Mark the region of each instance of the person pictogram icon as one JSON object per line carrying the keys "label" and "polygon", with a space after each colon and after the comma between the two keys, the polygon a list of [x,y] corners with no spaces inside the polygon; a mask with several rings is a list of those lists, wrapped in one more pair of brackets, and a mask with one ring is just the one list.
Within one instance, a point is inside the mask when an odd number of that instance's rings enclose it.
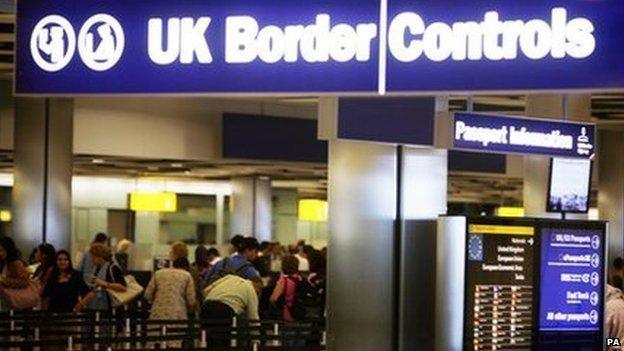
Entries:
{"label": "person pictogram icon", "polygon": [[83,63],[89,68],[95,71],[105,71],[110,69],[115,66],[120,59],[123,53],[125,44],[125,37],[123,29],[119,21],[110,15],[106,14],[97,14],[88,19],[81,29],[78,36],[78,50]]}
{"label": "person pictogram icon", "polygon": [[114,55],[115,47],[115,38],[111,26],[107,24],[103,24],[98,26],[96,31],[100,38],[99,45],[95,48],[96,39],[94,33],[88,33],[86,39],[86,47],[88,51],[93,53],[92,58],[96,61],[101,62],[106,61]]}
{"label": "person pictogram icon", "polygon": [[61,70],[69,64],[72,59],[75,52],[76,38],[72,25],[63,17],[56,15],[50,15],[41,19],[33,29],[30,42],[30,47],[31,55],[36,65],[41,69],[48,72],[56,72]]}

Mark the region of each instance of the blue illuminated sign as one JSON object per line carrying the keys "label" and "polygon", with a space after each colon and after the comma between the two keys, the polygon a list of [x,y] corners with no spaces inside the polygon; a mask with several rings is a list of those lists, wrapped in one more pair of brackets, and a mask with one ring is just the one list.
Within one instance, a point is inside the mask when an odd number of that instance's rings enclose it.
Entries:
{"label": "blue illuminated sign", "polygon": [[582,1],[536,0],[509,3],[491,0],[464,1],[436,0],[313,0],[302,2],[282,0],[263,1],[251,0],[189,0],[173,2],[166,0],[30,0],[18,2],[16,70],[16,94],[155,94],[283,93],[300,94],[358,93],[518,90],[615,89],[624,87],[624,50],[620,36],[624,29],[624,2],[617,0]]}
{"label": "blue illuminated sign", "polygon": [[595,126],[590,124],[548,120],[470,113],[455,113],[453,133],[453,148],[471,150],[485,152],[547,155],[565,157],[590,158],[594,155],[595,135]]}
{"label": "blue illuminated sign", "polygon": [[592,230],[549,228],[545,228],[542,233],[541,240],[541,284],[539,318],[540,331],[597,331],[601,330],[603,307],[603,287],[605,283],[603,274],[604,236],[602,230]]}

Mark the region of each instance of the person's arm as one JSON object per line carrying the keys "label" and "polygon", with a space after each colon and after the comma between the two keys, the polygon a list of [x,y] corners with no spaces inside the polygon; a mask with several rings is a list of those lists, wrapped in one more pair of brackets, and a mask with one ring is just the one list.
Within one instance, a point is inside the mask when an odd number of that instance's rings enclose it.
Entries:
{"label": "person's arm", "polygon": [[284,292],[284,279],[286,279],[282,277],[278,282],[275,287],[271,296],[270,297],[269,301],[274,304],[278,301]]}
{"label": "person's arm", "polygon": [[155,298],[156,284],[156,274],[154,274],[151,279],[145,291],[144,295],[147,301],[151,304],[153,303],[153,299]]}
{"label": "person's arm", "polygon": [[104,289],[108,289],[119,292],[126,292],[126,284],[125,279],[121,270],[117,265],[113,265],[110,269],[111,273],[111,277],[108,278],[112,281],[97,279],[95,280],[94,285],[103,287]]}
{"label": "person's arm", "polygon": [[247,290],[248,297],[247,310],[247,315],[248,319],[253,320],[258,320],[260,319],[258,311],[258,307],[259,303],[258,300],[258,296],[256,293],[255,289],[250,284],[248,289]]}
{"label": "person's arm", "polygon": [[74,312],[76,313],[80,313],[95,297],[95,292],[92,290],[84,296],[76,305],[74,308]]}
{"label": "person's arm", "polygon": [[27,287],[29,282],[29,274],[24,264],[21,260],[17,260],[9,264],[6,276],[0,280],[0,285],[10,288],[18,289],[22,289]]}

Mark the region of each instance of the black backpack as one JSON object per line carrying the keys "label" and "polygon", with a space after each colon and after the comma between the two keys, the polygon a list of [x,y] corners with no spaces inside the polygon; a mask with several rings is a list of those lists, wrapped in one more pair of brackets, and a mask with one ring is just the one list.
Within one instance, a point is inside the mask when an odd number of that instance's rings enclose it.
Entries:
{"label": "black backpack", "polygon": [[295,279],[288,277],[287,280],[296,284],[294,300],[290,309],[291,316],[296,320],[304,320],[310,316],[310,312],[319,307],[321,303],[321,297],[317,290],[305,279]]}
{"label": "black backpack", "polygon": [[229,258],[225,258],[221,267],[218,271],[215,272],[209,277],[207,282],[209,286],[213,284],[222,278],[227,277],[225,276],[232,275],[241,276],[240,274],[246,269],[253,266],[248,262],[246,262],[242,265],[236,269],[235,269],[229,265]]}

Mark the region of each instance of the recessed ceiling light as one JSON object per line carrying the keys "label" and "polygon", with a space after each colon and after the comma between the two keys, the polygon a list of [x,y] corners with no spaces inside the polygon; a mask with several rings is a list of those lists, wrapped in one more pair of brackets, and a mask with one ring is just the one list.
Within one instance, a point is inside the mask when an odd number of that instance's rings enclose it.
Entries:
{"label": "recessed ceiling light", "polygon": [[181,163],[171,163],[171,167],[176,168],[182,168],[183,166],[183,164]]}
{"label": "recessed ceiling light", "polygon": [[92,163],[95,164],[101,164],[105,163],[105,160],[96,158],[94,159],[92,159]]}

